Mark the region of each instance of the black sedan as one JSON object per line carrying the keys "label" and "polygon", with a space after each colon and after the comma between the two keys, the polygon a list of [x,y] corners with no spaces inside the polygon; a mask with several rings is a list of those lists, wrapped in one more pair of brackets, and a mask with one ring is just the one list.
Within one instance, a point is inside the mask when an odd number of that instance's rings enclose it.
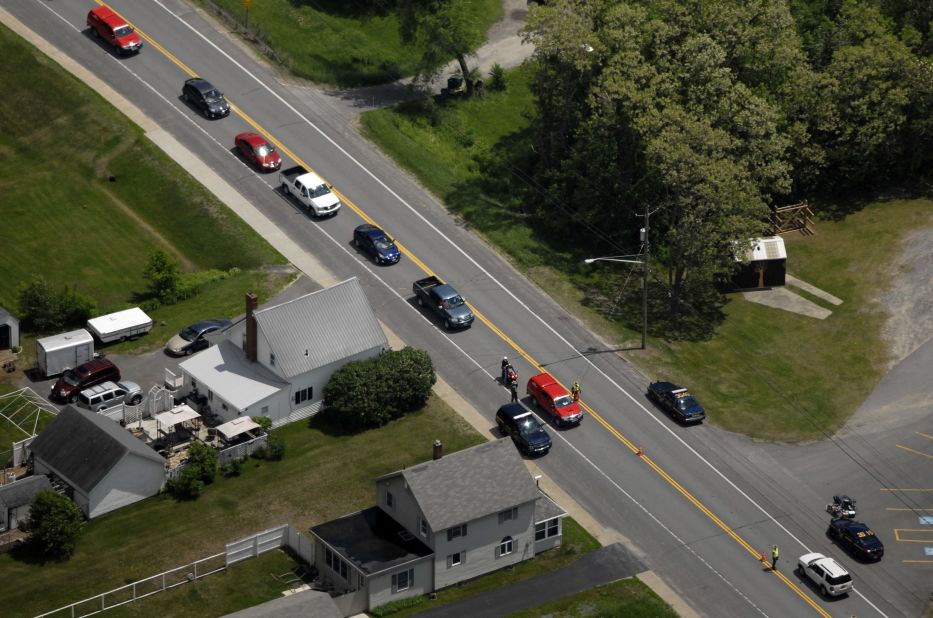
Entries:
{"label": "black sedan", "polygon": [[881,559],[884,553],[884,546],[871,529],[864,523],[844,518],[832,520],[826,533],[857,558],[876,561]]}
{"label": "black sedan", "polygon": [[394,264],[399,261],[401,254],[394,241],[384,231],[377,227],[369,224],[364,224],[354,228],[353,243],[358,249],[370,256],[372,260],[378,264]]}
{"label": "black sedan", "polygon": [[211,344],[206,335],[227,328],[232,324],[229,320],[221,319],[214,319],[201,321],[186,327],[168,341],[165,347],[166,352],[175,355],[189,355],[197,351],[208,348]]}

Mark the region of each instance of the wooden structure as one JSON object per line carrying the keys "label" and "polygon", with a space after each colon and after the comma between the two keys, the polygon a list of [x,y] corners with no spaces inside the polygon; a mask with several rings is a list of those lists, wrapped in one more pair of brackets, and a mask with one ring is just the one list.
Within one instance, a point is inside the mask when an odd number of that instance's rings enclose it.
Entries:
{"label": "wooden structure", "polygon": [[780,207],[772,207],[772,214],[771,219],[774,235],[778,235],[794,231],[798,231],[803,235],[809,236],[815,234],[813,223],[813,214],[807,202],[802,202],[797,204]]}

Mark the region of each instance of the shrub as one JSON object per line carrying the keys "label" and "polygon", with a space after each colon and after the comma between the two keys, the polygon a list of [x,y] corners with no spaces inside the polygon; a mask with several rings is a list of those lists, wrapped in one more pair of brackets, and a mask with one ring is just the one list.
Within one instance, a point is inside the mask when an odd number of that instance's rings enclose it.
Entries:
{"label": "shrub", "polygon": [[324,399],[329,409],[328,416],[341,427],[351,430],[380,426],[413,410],[423,407],[430,395],[431,388],[436,381],[436,374],[430,357],[425,351],[407,347],[400,351],[391,351],[375,358],[348,363],[334,374],[324,389]]}
{"label": "shrub", "polygon": [[37,494],[31,506],[27,526],[29,542],[48,558],[63,560],[69,558],[74,552],[77,540],[85,525],[83,515],[73,501],[63,495],[46,489]]}
{"label": "shrub", "polygon": [[153,297],[157,298],[164,304],[171,304],[176,302],[181,274],[178,262],[162,250],[158,249],[150,254],[143,276],[149,283],[149,290]]}
{"label": "shrub", "polygon": [[252,456],[257,459],[262,459],[272,461],[279,461],[284,457],[285,449],[285,443],[278,434],[270,433],[267,436],[267,441],[265,446],[254,451]]}
{"label": "shrub", "polygon": [[381,618],[409,608],[423,604],[428,598],[423,595],[406,598],[385,604],[373,609],[369,613],[375,618]]}
{"label": "shrub", "polygon": [[488,88],[491,90],[500,91],[506,90],[507,86],[507,81],[505,71],[503,67],[499,63],[495,63],[491,68],[489,78],[489,84]]}
{"label": "shrub", "polygon": [[272,428],[273,422],[270,417],[262,416],[253,417],[254,422],[255,422],[260,426],[264,433],[268,433]]}
{"label": "shrub", "polygon": [[18,294],[18,302],[24,325],[40,333],[60,331],[66,328],[82,326],[91,317],[95,310],[95,304],[93,300],[80,294],[74,289],[67,286],[57,292],[41,277],[37,277],[28,283],[21,285]]}
{"label": "shrub", "polygon": [[227,478],[240,476],[242,469],[242,465],[240,460],[236,459],[227,464],[223,466],[221,470],[222,475]]}
{"label": "shrub", "polygon": [[184,469],[178,477],[169,480],[166,484],[166,491],[179,500],[194,500],[198,498],[204,490],[205,484],[199,477],[198,471],[189,466]]}
{"label": "shrub", "polygon": [[196,473],[197,478],[207,484],[212,483],[215,478],[218,471],[218,459],[215,449],[201,442],[193,442],[189,448],[188,461],[188,469],[192,470]]}

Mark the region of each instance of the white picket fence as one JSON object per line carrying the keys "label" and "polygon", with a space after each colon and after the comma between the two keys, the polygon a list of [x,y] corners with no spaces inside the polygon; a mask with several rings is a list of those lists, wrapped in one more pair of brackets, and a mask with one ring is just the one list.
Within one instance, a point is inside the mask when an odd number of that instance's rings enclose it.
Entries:
{"label": "white picket fence", "polygon": [[37,616],[36,618],[54,617],[84,618],[124,605],[224,570],[238,562],[281,547],[289,547],[296,555],[309,564],[313,564],[313,543],[288,523],[278,527],[260,532],[226,545],[225,551],[160,573]]}

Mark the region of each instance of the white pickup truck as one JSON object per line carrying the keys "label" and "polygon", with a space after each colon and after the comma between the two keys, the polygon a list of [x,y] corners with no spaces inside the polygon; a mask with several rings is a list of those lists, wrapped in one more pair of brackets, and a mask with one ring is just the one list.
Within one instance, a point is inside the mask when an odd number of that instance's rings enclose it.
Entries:
{"label": "white pickup truck", "polygon": [[315,217],[329,216],[337,213],[341,205],[339,198],[333,193],[330,186],[319,176],[301,166],[296,166],[279,172],[279,180],[284,195],[291,195]]}

